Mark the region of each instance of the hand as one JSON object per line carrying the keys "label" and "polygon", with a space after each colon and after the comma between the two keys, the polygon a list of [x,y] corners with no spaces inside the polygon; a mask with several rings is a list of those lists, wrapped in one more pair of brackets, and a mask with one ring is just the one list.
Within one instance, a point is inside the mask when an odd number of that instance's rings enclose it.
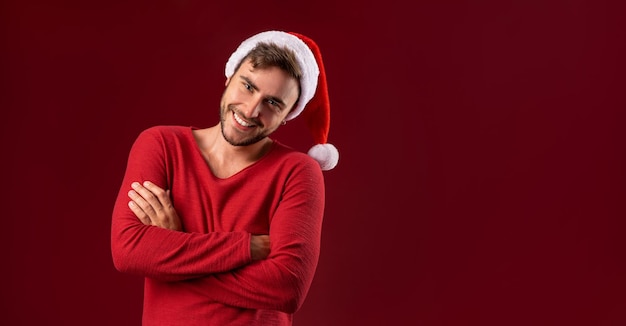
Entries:
{"label": "hand", "polygon": [[270,249],[270,239],[268,235],[252,235],[250,243],[250,247],[252,260],[258,260],[265,259],[269,255]]}
{"label": "hand", "polygon": [[182,231],[182,224],[179,217],[172,204],[170,198],[170,190],[167,191],[146,180],[142,185],[137,182],[133,182],[130,186],[134,189],[129,191],[128,195],[132,200],[127,204],[131,210],[139,219],[144,225],[152,225],[163,228],[178,231]]}

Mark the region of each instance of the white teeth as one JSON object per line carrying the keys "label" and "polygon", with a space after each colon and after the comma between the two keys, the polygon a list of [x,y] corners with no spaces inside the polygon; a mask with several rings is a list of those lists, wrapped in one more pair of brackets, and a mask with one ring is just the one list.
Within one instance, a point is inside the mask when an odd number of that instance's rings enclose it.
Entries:
{"label": "white teeth", "polygon": [[254,125],[249,123],[248,123],[242,119],[235,113],[233,112],[234,117],[237,122],[241,125],[245,127],[249,127]]}

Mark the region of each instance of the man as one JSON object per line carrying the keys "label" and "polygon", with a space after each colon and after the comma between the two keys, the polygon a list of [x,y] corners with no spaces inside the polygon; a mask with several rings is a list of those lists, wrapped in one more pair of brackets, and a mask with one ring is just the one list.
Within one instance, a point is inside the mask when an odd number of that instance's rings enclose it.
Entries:
{"label": "man", "polygon": [[[332,169],[339,159],[336,148],[326,142],[329,122],[329,109],[325,75],[318,46],[309,38],[300,34],[269,30],[253,36],[243,42],[226,63],[226,86],[220,104],[220,123],[207,129],[178,126],[156,126],[143,131],[132,146],[124,179],[113,211],[111,236],[113,261],[119,271],[145,276],[143,325],[291,325],[293,313],[298,310],[306,296],[318,262],[324,204],[324,184],[322,171]],[[317,144],[306,154],[294,150],[269,137],[279,126],[302,113]]]}

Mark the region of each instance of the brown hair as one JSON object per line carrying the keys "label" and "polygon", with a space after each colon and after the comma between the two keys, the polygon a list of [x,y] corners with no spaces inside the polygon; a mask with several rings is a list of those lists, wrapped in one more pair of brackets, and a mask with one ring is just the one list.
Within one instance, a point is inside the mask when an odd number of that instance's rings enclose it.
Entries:
{"label": "brown hair", "polygon": [[281,47],[273,43],[265,43],[261,42],[254,47],[242,60],[236,68],[235,71],[237,71],[243,62],[249,59],[253,67],[262,69],[272,67],[277,67],[286,72],[299,82],[302,75],[302,71],[296,60],[296,57],[293,51],[285,47]]}

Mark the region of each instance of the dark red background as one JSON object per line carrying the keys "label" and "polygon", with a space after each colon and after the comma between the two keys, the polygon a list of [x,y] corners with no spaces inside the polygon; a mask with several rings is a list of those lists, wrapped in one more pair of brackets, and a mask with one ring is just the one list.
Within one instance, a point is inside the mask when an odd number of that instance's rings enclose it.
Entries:
{"label": "dark red background", "polygon": [[[207,127],[217,122],[217,104],[223,88],[225,61],[241,40],[262,29],[295,30],[316,39],[324,55],[332,107],[331,140],[342,153],[338,168],[326,173],[327,201],[321,260],[309,296],[295,318],[295,325],[626,325],[625,197],[626,193],[625,108],[626,6],[620,1],[587,0],[567,1],[352,1],[282,1],[213,3],[209,1],[12,1],[2,4],[1,119],[3,183],[1,320],[7,325],[140,325],[142,279],[118,273],[112,265],[109,248],[110,215],[131,143],[142,129],[157,124],[180,124]],[[304,151],[310,144],[310,136],[296,120],[279,131],[277,138]]]}

